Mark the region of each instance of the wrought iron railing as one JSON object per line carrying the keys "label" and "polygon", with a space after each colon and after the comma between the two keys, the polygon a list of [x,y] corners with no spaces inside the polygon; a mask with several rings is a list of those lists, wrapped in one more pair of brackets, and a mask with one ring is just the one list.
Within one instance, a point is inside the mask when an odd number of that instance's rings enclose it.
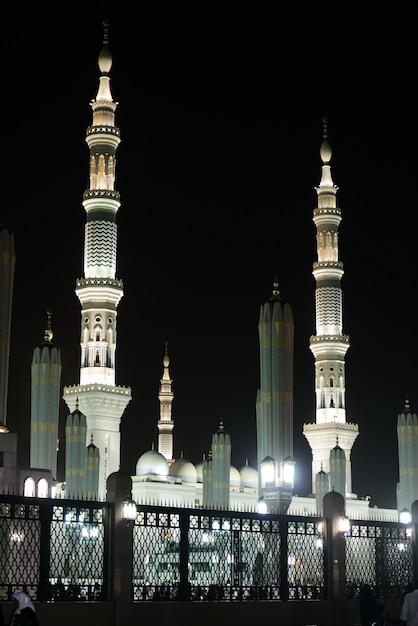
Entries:
{"label": "wrought iron railing", "polygon": [[[124,573],[132,579],[132,600],[138,602],[152,600],[213,600],[231,602],[238,601],[325,600],[331,587],[328,560],[331,538],[326,536],[328,525],[324,519],[314,517],[214,511],[137,505],[137,513],[132,528],[132,572]],[[109,600],[109,554],[115,537],[110,522],[113,504],[105,502],[42,499],[0,495],[0,601],[10,601],[14,590],[24,590],[37,601],[81,600],[104,601]],[[416,549],[412,525],[390,522],[352,520],[350,528],[345,534],[346,597],[356,599],[362,584],[369,584],[380,599],[400,598],[403,590],[413,578]]]}

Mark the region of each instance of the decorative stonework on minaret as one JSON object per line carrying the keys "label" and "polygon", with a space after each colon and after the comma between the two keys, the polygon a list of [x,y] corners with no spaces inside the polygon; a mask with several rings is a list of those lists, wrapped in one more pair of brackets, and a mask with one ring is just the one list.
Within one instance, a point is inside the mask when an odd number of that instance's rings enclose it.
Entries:
{"label": "decorative stonework on minaret", "polygon": [[346,462],[346,485],[344,497],[352,495],[351,476],[351,450],[358,433],[358,425],[346,422],[345,395],[345,356],[349,346],[349,337],[343,333],[343,314],[341,280],[344,272],[343,264],[339,259],[338,230],[341,219],[341,212],[337,205],[337,186],[333,183],[330,164],[332,152],[328,137],[327,119],[324,117],[324,131],[320,154],[322,162],[322,174],[319,186],[316,190],[319,203],[312,216],[316,227],[317,261],[313,265],[313,275],[316,281],[315,300],[316,324],[316,334],[310,338],[310,346],[315,362],[316,424],[304,424],[303,432],[312,450],[312,489],[315,494],[316,474],[321,471],[330,472],[330,453],[337,439],[345,454]]}
{"label": "decorative stonework on minaret", "polygon": [[[280,471],[281,465],[286,458],[293,457],[293,364],[294,342],[294,323],[291,305],[284,301],[280,294],[277,277],[273,284],[273,292],[268,302],[261,306],[258,325],[259,337],[260,371],[260,388],[257,393],[256,407],[257,451],[258,469],[260,464],[266,457],[270,457],[274,460],[276,468],[275,483],[280,485]],[[261,488],[261,472],[259,472],[259,487]]]}
{"label": "decorative stonework on minaret", "polygon": [[81,304],[81,351],[80,384],[64,388],[64,398],[70,410],[74,410],[78,397],[81,411],[86,415],[88,433],[92,435],[95,443],[100,452],[99,498],[104,498],[107,476],[120,469],[120,424],[122,415],[131,398],[131,389],[115,385],[117,307],[123,295],[123,282],[116,277],[117,255],[117,230],[116,217],[120,204],[119,194],[115,189],[116,151],[120,142],[120,132],[115,123],[116,102],[112,98],[109,75],[112,65],[112,58],[108,44],[108,24],[105,20],[103,46],[99,54],[98,65],[101,73],[96,97],[91,103],[93,114],[93,123],[87,130],[86,141],[90,151],[89,166],[89,188],[84,192],[83,203],[86,213],[84,248],[84,277],[76,281],[76,292]]}
{"label": "decorative stonework on minaret", "polygon": [[174,397],[172,390],[172,380],[169,373],[169,367],[170,361],[168,353],[168,344],[166,341],[165,346],[165,351],[163,359],[163,365],[164,369],[162,378],[160,382],[159,400],[160,404],[160,418],[158,422],[158,452],[164,456],[169,464],[174,463],[173,452],[173,434],[174,422],[172,419],[172,405]]}

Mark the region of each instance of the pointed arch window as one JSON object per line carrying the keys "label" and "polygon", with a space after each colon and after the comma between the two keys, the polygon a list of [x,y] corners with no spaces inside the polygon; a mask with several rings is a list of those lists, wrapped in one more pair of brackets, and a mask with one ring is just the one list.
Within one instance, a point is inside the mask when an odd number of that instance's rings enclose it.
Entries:
{"label": "pointed arch window", "polygon": [[27,497],[35,497],[35,481],[33,477],[28,477],[24,482],[24,496]]}
{"label": "pointed arch window", "polygon": [[49,487],[48,482],[46,478],[41,478],[38,482],[38,497],[41,498],[46,498],[48,497]]}

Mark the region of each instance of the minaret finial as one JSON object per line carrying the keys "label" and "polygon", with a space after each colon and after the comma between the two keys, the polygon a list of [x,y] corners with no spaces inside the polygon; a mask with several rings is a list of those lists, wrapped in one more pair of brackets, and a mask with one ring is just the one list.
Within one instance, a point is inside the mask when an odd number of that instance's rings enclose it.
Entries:
{"label": "minaret finial", "polygon": [[404,411],[402,412],[406,413],[411,412],[411,408],[409,398],[407,397],[405,398]]}
{"label": "minaret finial", "polygon": [[279,284],[277,274],[274,277],[272,295],[269,301],[273,301],[282,300],[281,296],[280,295]]}
{"label": "minaret finial", "polygon": [[108,45],[108,34],[110,22],[111,21],[107,18],[106,17],[103,21],[104,32],[103,37],[103,45]]}
{"label": "minaret finial", "polygon": [[323,139],[328,139],[328,120],[327,116],[325,116],[322,118],[323,126]]}
{"label": "minaret finial", "polygon": [[47,313],[47,326],[44,333],[44,343],[52,343],[53,336],[52,325],[51,326],[52,310],[48,308]]}

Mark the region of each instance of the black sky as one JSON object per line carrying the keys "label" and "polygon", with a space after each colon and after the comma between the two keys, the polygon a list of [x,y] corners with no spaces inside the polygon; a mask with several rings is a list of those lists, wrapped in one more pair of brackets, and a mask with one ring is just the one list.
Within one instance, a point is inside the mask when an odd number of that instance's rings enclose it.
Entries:
{"label": "black sky", "polygon": [[[327,115],[333,155],[332,171],[343,219],[340,228],[340,251],[345,271],[343,279],[344,331],[352,343],[346,358],[347,420],[358,424],[360,433],[352,451],[353,490],[360,496],[369,495],[376,506],[396,507],[395,489],[398,478],[396,422],[407,395],[415,412],[418,406],[417,363],[417,123],[416,36],[412,37],[412,15],[393,15],[378,20],[318,15],[310,20],[287,19],[276,10],[210,14],[163,10],[113,10],[102,14],[100,5],[62,16],[40,11],[23,19],[13,7],[3,22],[3,174],[1,224],[14,231],[17,256],[13,308],[8,427],[19,434],[19,463],[29,463],[30,369],[33,348],[42,341],[47,308],[53,308],[54,343],[61,349],[63,387],[79,382],[80,306],[74,292],[76,278],[82,277],[84,213],[81,200],[88,183],[88,151],[84,136],[92,118],[89,103],[96,95],[99,73],[96,63],[102,40],[102,17],[110,16],[110,48],[113,56],[112,89],[122,141],[117,154],[117,188],[120,192],[118,277],[125,282],[118,314],[117,384],[131,386],[133,398],[122,419],[122,469],[134,474],[137,458],[157,440],[158,399],[164,344],[168,340],[174,396],[174,453],[197,463],[207,451],[220,419],[231,436],[233,465],[255,464],[255,396],[259,385],[257,324],[260,306],[269,298],[275,273],[278,277],[282,296],[292,304],[295,323],[294,420],[294,455],[297,462],[296,493],[306,495],[311,489],[311,451],[302,433],[303,423],[315,421],[313,358],[308,347],[310,336],[315,333],[314,294],[315,229],[312,220],[321,163],[319,157],[323,115]],[[61,404],[61,431],[67,414],[65,402]],[[63,471],[63,451],[58,462]]]}

